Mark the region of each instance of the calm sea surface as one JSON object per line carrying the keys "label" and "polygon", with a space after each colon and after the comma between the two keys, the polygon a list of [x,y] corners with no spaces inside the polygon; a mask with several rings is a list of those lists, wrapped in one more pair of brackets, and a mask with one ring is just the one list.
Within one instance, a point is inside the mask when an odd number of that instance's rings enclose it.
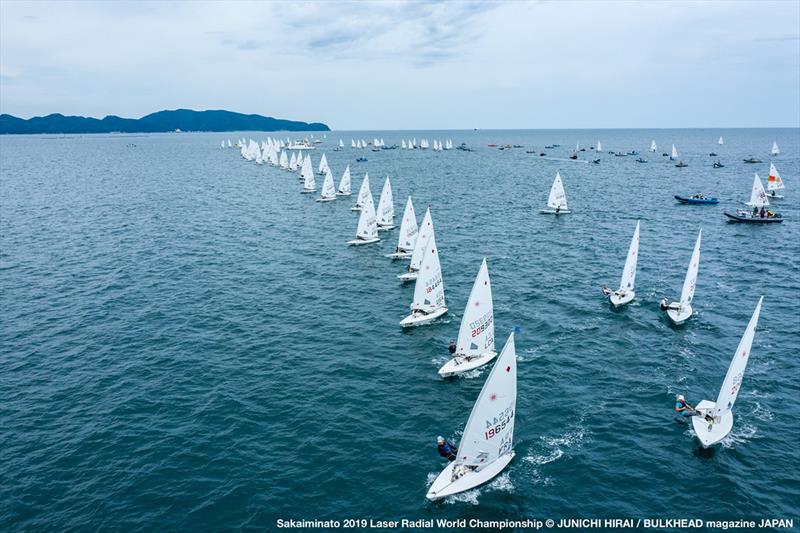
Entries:
{"label": "calm sea surface", "polygon": [[[348,249],[356,230],[353,197],[322,205],[302,193],[295,174],[245,161],[235,149],[219,149],[220,139],[266,139],[267,133],[52,137],[0,135],[0,530],[85,529],[156,531],[275,527],[275,519],[412,518],[800,518],[800,385],[800,130],[761,130],[330,132],[312,156],[315,168],[324,149],[337,182],[348,163],[356,192],[368,170],[376,203],[385,174],[392,180],[398,224],[406,197],[412,194],[419,219],[430,204],[441,258],[449,314],[431,326],[401,331],[414,288],[395,279],[406,264],[384,258],[396,245],[397,231],[382,233],[381,244]],[[498,345],[516,325],[519,372],[515,459],[500,477],[483,487],[433,505],[424,499],[427,486],[443,467],[434,445],[439,433],[457,441],[489,368],[453,381],[441,381],[435,372],[447,359],[474,278],[485,255],[492,278]],[[733,432],[711,453],[702,454],[687,424],[676,420],[672,408],[675,393],[685,393],[690,402],[714,398],[759,295],[765,299],[751,358],[737,404]],[[766,178],[774,139],[783,151],[774,160],[786,184],[786,199],[774,202],[786,222],[764,227],[726,223],[723,213],[749,199],[754,171]],[[694,316],[684,327],[672,328],[657,307],[660,297],[677,298],[699,228],[704,232]],[[642,220],[636,302],[613,312],[600,292],[600,284],[617,285],[636,220]],[[601,153],[601,165],[545,160],[521,148],[499,151],[486,144],[563,145],[548,154],[566,158],[577,140],[587,146],[600,140],[605,150],[639,150],[650,163]],[[383,137],[388,146],[414,136],[466,142],[474,151],[351,150],[349,139]],[[573,214],[558,218],[537,214],[559,169]],[[718,195],[720,206],[677,206],[671,195],[696,192]],[[660,154],[674,143],[689,166],[680,170]],[[713,170],[708,152],[718,151],[725,168]],[[652,138],[658,143],[658,154],[647,153]],[[742,163],[752,153],[764,163]],[[331,151],[340,137],[348,148]]]}

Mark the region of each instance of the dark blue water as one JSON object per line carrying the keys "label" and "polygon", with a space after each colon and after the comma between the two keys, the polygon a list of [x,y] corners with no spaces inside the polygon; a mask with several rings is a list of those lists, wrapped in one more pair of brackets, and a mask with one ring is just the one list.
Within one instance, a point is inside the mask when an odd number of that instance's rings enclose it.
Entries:
{"label": "dark blue water", "polygon": [[[348,199],[320,205],[301,193],[296,175],[244,161],[235,150],[219,149],[221,134],[47,137],[1,136],[0,319],[0,525],[5,529],[195,530],[248,527],[273,528],[275,518],[595,517],[798,518],[800,377],[800,132],[796,130],[623,130],[615,131],[374,132],[327,134],[326,152],[337,181],[349,162],[355,191],[368,169],[376,201],[385,174],[392,180],[398,222],[406,196],[412,193],[419,218],[431,204],[450,314],[433,325],[404,332],[399,326],[414,291],[394,278],[405,265],[382,257],[396,246],[396,229],[375,246],[347,248],[358,222]],[[438,433],[457,440],[488,369],[448,383],[437,378],[483,256],[492,275],[498,343],[518,325],[519,383],[516,460],[491,484],[436,505],[425,502],[426,487],[442,467],[434,447]],[[689,427],[672,415],[673,394],[683,392],[691,402],[714,398],[759,295],[765,300],[731,435],[710,454],[700,454]],[[787,221],[764,227],[728,224],[721,213],[748,199],[755,170],[766,178],[772,140],[784,151],[775,160],[786,184],[786,199],[776,204]],[[694,317],[682,328],[671,327],[657,307],[661,296],[678,297],[698,228],[704,232]],[[606,150],[640,150],[649,164],[603,154],[601,165],[543,160],[522,150],[492,150],[487,144],[560,145],[551,155],[565,157],[579,139],[585,146],[601,140]],[[621,311],[612,311],[598,290],[601,284],[617,285],[636,219],[642,227],[636,302]],[[476,151],[351,151],[351,136],[396,143],[413,136],[464,141]],[[557,218],[537,214],[559,169],[573,215]],[[723,199],[719,207],[676,206],[673,193],[711,192]],[[679,170],[659,154],[673,143],[690,166]],[[713,170],[709,151],[718,150],[726,168]],[[763,165],[742,164],[750,153],[764,159]],[[330,151],[340,135],[349,148]],[[653,138],[660,152],[646,153]]]}

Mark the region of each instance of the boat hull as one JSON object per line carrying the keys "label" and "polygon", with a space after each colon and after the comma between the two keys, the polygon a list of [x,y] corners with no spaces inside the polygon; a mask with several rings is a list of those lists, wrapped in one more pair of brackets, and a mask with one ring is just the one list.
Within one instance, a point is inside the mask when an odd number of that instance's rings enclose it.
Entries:
{"label": "boat hull", "polygon": [[306,194],[315,193],[316,191],[316,189],[302,189],[301,192],[302,194]]}
{"label": "boat hull", "polygon": [[374,237],[376,238],[368,239],[357,238],[353,240],[347,242],[348,245],[353,246],[357,246],[369,244],[376,243],[380,241],[380,238]]}
{"label": "boat hull", "polygon": [[397,226],[393,225],[384,225],[378,224],[378,230],[381,231],[388,231],[393,229]]}
{"label": "boat hull", "polygon": [[355,206],[350,208],[351,211],[359,212],[363,209],[359,206]]}
{"label": "boat hull", "polygon": [[336,195],[339,196],[351,196],[351,193],[349,192],[337,192]]}
{"label": "boat hull", "polygon": [[417,279],[418,277],[418,271],[411,271],[413,272],[408,272],[401,274],[397,276],[401,281],[406,282],[413,281]]}
{"label": "boat hull", "polygon": [[678,195],[674,195],[674,198],[678,201],[683,204],[696,205],[715,205],[719,203],[719,200],[716,198],[700,199],[687,197],[683,197]]}
{"label": "boat hull", "polygon": [[468,360],[464,359],[463,356],[455,356],[439,369],[438,373],[442,378],[451,377],[480,367],[490,362],[497,356],[497,352],[487,352],[489,353],[480,354],[473,356]]}
{"label": "boat hull", "polygon": [[413,254],[413,252],[408,252],[402,251],[404,252],[396,252],[391,254],[387,254],[386,257],[394,260],[405,259],[410,259]]}
{"label": "boat hull", "polygon": [[635,296],[635,291],[627,292],[621,295],[616,291],[609,295],[609,302],[615,307],[619,307],[627,304],[634,300]]}
{"label": "boat hull", "polygon": [[768,217],[761,218],[759,217],[754,217],[742,216],[735,214],[724,212],[724,215],[729,218],[729,222],[759,224],[780,223],[784,220],[779,217],[768,218]]}
{"label": "boat hull", "polygon": [[[694,431],[703,448],[707,448],[719,442],[727,436],[732,429],[734,421],[732,411],[727,411],[721,418],[720,422],[711,424],[703,417],[692,417],[692,423]],[[704,413],[714,408],[716,403],[708,400],[702,400],[695,408]]]}
{"label": "boat hull", "polygon": [[484,484],[488,482],[498,475],[511,461],[516,453],[512,450],[477,472],[469,471],[454,481],[452,479],[453,470],[455,466],[455,462],[451,462],[440,474],[433,483],[426,494],[426,498],[431,501],[436,501],[451,495],[457,494]]}
{"label": "boat hull", "polygon": [[687,305],[676,309],[675,308],[671,308],[667,310],[667,314],[670,320],[676,325],[681,325],[687,321],[692,315],[693,311],[691,307]]}
{"label": "boat hull", "polygon": [[548,209],[543,209],[539,210],[540,214],[550,214],[554,215],[569,214],[571,213],[571,211],[567,209],[563,209],[557,212],[553,209],[547,208]]}
{"label": "boat hull", "polygon": [[336,199],[335,195],[334,197],[323,197],[316,199],[316,202],[330,202],[336,200]]}
{"label": "boat hull", "polygon": [[404,328],[420,326],[429,324],[449,311],[445,306],[425,315],[409,315],[400,321],[400,326]]}

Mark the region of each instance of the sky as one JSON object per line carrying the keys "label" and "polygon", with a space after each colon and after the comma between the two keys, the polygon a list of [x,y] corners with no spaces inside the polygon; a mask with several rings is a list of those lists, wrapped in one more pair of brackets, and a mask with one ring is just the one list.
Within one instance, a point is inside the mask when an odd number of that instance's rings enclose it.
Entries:
{"label": "sky", "polygon": [[800,127],[800,1],[700,1],[634,2],[570,1],[306,2],[238,2],[0,1],[0,111],[25,118],[57,112],[69,115],[139,117],[164,108],[220,109],[328,124],[333,129],[591,128],[706,127]]}

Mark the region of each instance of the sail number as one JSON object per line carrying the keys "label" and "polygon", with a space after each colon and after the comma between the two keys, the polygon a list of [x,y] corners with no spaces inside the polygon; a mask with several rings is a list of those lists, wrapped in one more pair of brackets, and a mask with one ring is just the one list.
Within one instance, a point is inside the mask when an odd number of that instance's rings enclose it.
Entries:
{"label": "sail number", "polygon": [[501,422],[489,428],[484,434],[485,440],[489,440],[498,435],[509,425],[513,417],[513,412],[509,417],[505,419]]}

